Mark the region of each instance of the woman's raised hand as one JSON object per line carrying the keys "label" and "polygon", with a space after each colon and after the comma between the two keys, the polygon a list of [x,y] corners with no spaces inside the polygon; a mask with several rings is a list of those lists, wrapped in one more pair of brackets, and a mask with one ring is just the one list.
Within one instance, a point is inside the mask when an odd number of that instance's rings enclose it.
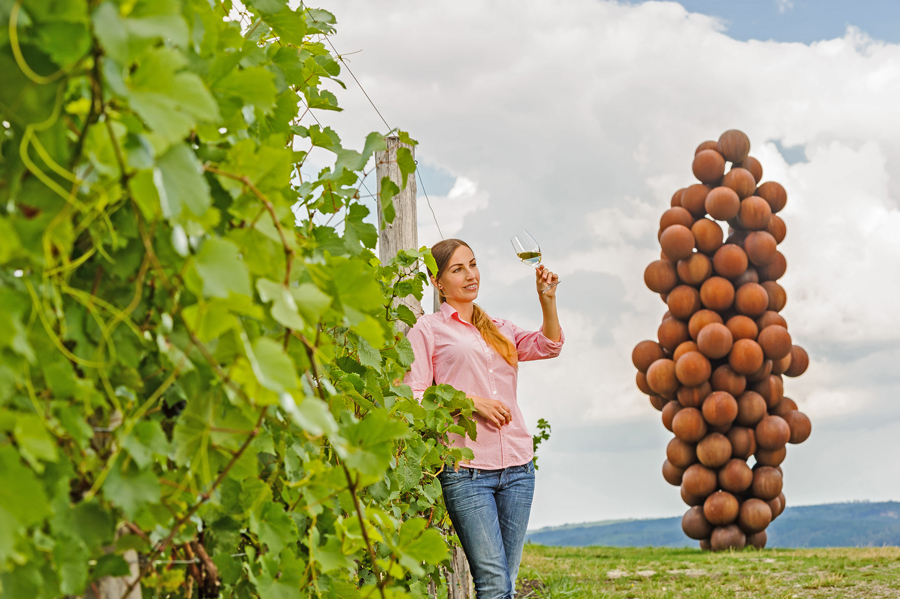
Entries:
{"label": "woman's raised hand", "polygon": [[536,283],[538,294],[541,299],[545,298],[550,299],[555,298],[556,291],[559,279],[558,275],[552,272],[543,265],[539,265],[535,270],[536,276]]}
{"label": "woman's raised hand", "polygon": [[511,411],[504,403],[498,400],[489,399],[477,396],[468,396],[472,400],[474,404],[476,412],[483,418],[492,423],[499,428],[511,422],[512,418]]}

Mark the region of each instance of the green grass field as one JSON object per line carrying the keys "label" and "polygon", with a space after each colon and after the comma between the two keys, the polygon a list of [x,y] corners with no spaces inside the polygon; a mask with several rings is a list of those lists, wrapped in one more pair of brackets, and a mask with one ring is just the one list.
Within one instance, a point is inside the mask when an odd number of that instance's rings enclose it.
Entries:
{"label": "green grass field", "polygon": [[693,549],[586,547],[569,548],[551,547],[528,544],[525,549],[519,580],[519,599],[531,598],[676,599],[751,599],[834,598],[863,599],[900,598],[900,548],[779,549],[749,550],[714,554]]}

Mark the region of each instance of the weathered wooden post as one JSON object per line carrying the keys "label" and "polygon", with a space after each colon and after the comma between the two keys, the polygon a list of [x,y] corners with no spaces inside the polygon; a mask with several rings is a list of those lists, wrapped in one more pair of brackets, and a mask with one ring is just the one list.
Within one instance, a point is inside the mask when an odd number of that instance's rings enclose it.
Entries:
{"label": "weathered wooden post", "polygon": [[[395,215],[394,221],[379,231],[379,257],[382,263],[389,261],[402,249],[415,249],[419,247],[417,229],[417,187],[414,173],[408,175],[406,188],[403,188],[400,169],[397,160],[397,150],[401,147],[408,148],[415,159],[415,147],[401,143],[398,137],[390,136],[385,138],[387,150],[376,153],[376,174],[378,185],[378,227],[382,226],[381,183],[386,176],[402,190],[394,199]],[[454,547],[452,559],[452,572],[448,572],[448,599],[474,599],[474,589],[467,560],[461,547]],[[406,304],[417,316],[421,316],[424,312],[419,301],[412,296],[396,300]],[[440,300],[435,288],[434,295],[434,311],[440,310]],[[405,334],[410,329],[406,324],[398,322],[397,329]],[[429,595],[436,597],[436,590],[432,586]]]}
{"label": "weathered wooden post", "polygon": [[[386,176],[402,190],[394,198],[395,217],[392,223],[386,225],[379,233],[379,258],[383,264],[394,258],[400,249],[418,249],[416,191],[415,172],[408,175],[405,189],[402,184],[401,173],[397,159],[397,150],[401,147],[407,148],[415,157],[415,147],[401,143],[398,137],[391,136],[384,138],[388,149],[375,153],[376,165],[378,212],[379,229],[382,223],[381,182]],[[410,308],[417,317],[424,313],[419,301],[412,296],[396,300]],[[399,332],[408,333],[409,327],[405,323],[397,322],[396,327]]]}

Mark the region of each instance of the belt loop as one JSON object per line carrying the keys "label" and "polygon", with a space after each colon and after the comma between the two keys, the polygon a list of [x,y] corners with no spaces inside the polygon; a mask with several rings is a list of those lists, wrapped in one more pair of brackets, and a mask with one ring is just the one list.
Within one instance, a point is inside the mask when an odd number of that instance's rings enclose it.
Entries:
{"label": "belt loop", "polygon": [[479,474],[479,470],[476,468],[472,468],[472,481],[477,480]]}

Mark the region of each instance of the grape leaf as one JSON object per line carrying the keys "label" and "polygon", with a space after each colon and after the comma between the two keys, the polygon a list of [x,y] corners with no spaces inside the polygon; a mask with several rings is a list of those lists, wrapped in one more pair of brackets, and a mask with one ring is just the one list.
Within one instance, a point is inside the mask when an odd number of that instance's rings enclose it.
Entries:
{"label": "grape leaf", "polygon": [[203,294],[209,297],[228,298],[229,294],[250,295],[251,291],[249,275],[245,266],[239,256],[239,249],[233,242],[223,239],[214,237],[207,240],[203,245],[194,262],[197,273],[203,281]]}

